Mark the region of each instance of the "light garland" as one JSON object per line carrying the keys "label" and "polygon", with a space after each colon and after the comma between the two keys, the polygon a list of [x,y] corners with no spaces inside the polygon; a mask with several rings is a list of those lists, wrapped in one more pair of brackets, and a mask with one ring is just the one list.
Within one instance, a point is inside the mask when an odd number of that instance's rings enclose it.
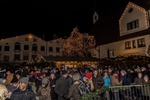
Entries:
{"label": "light garland", "polygon": [[96,44],[94,36],[89,36],[88,33],[83,34],[79,32],[78,28],[76,26],[76,29],[75,27],[71,33],[70,37],[66,39],[64,44],[61,49],[63,55],[68,56],[82,56],[82,57],[86,56],[90,53],[92,52],[90,50],[95,47]]}

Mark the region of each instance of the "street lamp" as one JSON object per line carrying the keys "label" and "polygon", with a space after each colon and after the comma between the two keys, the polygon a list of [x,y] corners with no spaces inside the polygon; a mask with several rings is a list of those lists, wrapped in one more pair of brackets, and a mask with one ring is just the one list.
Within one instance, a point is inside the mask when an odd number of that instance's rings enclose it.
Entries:
{"label": "street lamp", "polygon": [[99,58],[98,62],[98,66],[100,67],[100,45],[99,47],[98,45],[96,50],[98,51],[98,60]]}

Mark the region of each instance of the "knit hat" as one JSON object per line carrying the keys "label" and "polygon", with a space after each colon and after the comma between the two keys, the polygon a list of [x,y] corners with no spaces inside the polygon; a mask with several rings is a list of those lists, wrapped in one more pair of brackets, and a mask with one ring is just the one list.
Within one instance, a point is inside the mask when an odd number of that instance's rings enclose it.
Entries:
{"label": "knit hat", "polygon": [[22,82],[26,84],[27,86],[29,82],[29,78],[28,77],[24,77],[20,79],[19,82]]}
{"label": "knit hat", "polygon": [[42,82],[43,85],[47,85],[49,81],[48,78],[44,78],[43,77]]}
{"label": "knit hat", "polygon": [[86,73],[86,77],[89,79],[93,78],[92,77],[92,74],[88,73]]}
{"label": "knit hat", "polygon": [[81,78],[80,74],[78,73],[76,74],[75,74],[72,76],[73,80],[74,81],[82,79]]}

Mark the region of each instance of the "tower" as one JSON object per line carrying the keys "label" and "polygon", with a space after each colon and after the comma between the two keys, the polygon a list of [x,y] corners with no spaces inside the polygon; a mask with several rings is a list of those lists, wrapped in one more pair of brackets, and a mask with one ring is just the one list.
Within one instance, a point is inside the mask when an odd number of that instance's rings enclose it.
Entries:
{"label": "tower", "polygon": [[94,0],[93,3],[93,8],[94,10],[93,13],[94,11],[93,16],[93,24],[94,24],[99,20],[99,16],[97,12],[96,0]]}

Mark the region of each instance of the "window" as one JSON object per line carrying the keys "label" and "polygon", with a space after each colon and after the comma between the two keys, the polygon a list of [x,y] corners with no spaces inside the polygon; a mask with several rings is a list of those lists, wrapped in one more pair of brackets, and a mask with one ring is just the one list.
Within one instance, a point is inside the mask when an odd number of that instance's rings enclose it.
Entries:
{"label": "window", "polygon": [[3,56],[3,61],[5,62],[9,62],[9,56]]}
{"label": "window", "polygon": [[27,55],[23,55],[23,60],[28,60],[29,58],[29,56]]}
{"label": "window", "polygon": [[37,51],[37,46],[38,45],[34,44],[32,46],[32,51]]}
{"label": "window", "polygon": [[33,42],[37,42],[37,39],[33,39]]}
{"label": "window", "polygon": [[14,50],[21,50],[20,47],[21,47],[19,42],[16,42],[15,45]]}
{"label": "window", "polygon": [[49,47],[49,52],[53,52],[53,47]]}
{"label": "window", "polygon": [[35,59],[37,56],[38,55],[32,55],[32,59]]}
{"label": "window", "polygon": [[10,46],[5,46],[4,49],[4,51],[9,51],[10,50]]}
{"label": "window", "polygon": [[142,38],[137,40],[138,46],[139,47],[145,47],[145,38]]}
{"label": "window", "polygon": [[20,54],[15,54],[14,57],[14,61],[17,61],[15,60],[19,61],[20,59]]}
{"label": "window", "polygon": [[29,38],[25,38],[25,41],[29,41]]}
{"label": "window", "polygon": [[128,11],[128,13],[132,13],[133,9],[134,8],[130,8]]}
{"label": "window", "polygon": [[134,40],[133,39],[132,44],[133,48],[136,48],[136,41]]}
{"label": "window", "polygon": [[129,30],[134,29],[139,27],[139,20],[137,20],[139,19],[135,20],[131,22],[127,23],[127,30]]}
{"label": "window", "polygon": [[131,42],[130,41],[126,41],[125,44],[125,49],[131,49]]}
{"label": "window", "polygon": [[2,46],[0,46],[0,51],[2,51]]}
{"label": "window", "polygon": [[41,46],[41,51],[45,51],[45,47],[43,46]]}
{"label": "window", "polygon": [[24,50],[29,50],[29,45],[24,45]]}
{"label": "window", "polygon": [[58,47],[56,47],[56,52],[59,53],[60,52],[60,48]]}

